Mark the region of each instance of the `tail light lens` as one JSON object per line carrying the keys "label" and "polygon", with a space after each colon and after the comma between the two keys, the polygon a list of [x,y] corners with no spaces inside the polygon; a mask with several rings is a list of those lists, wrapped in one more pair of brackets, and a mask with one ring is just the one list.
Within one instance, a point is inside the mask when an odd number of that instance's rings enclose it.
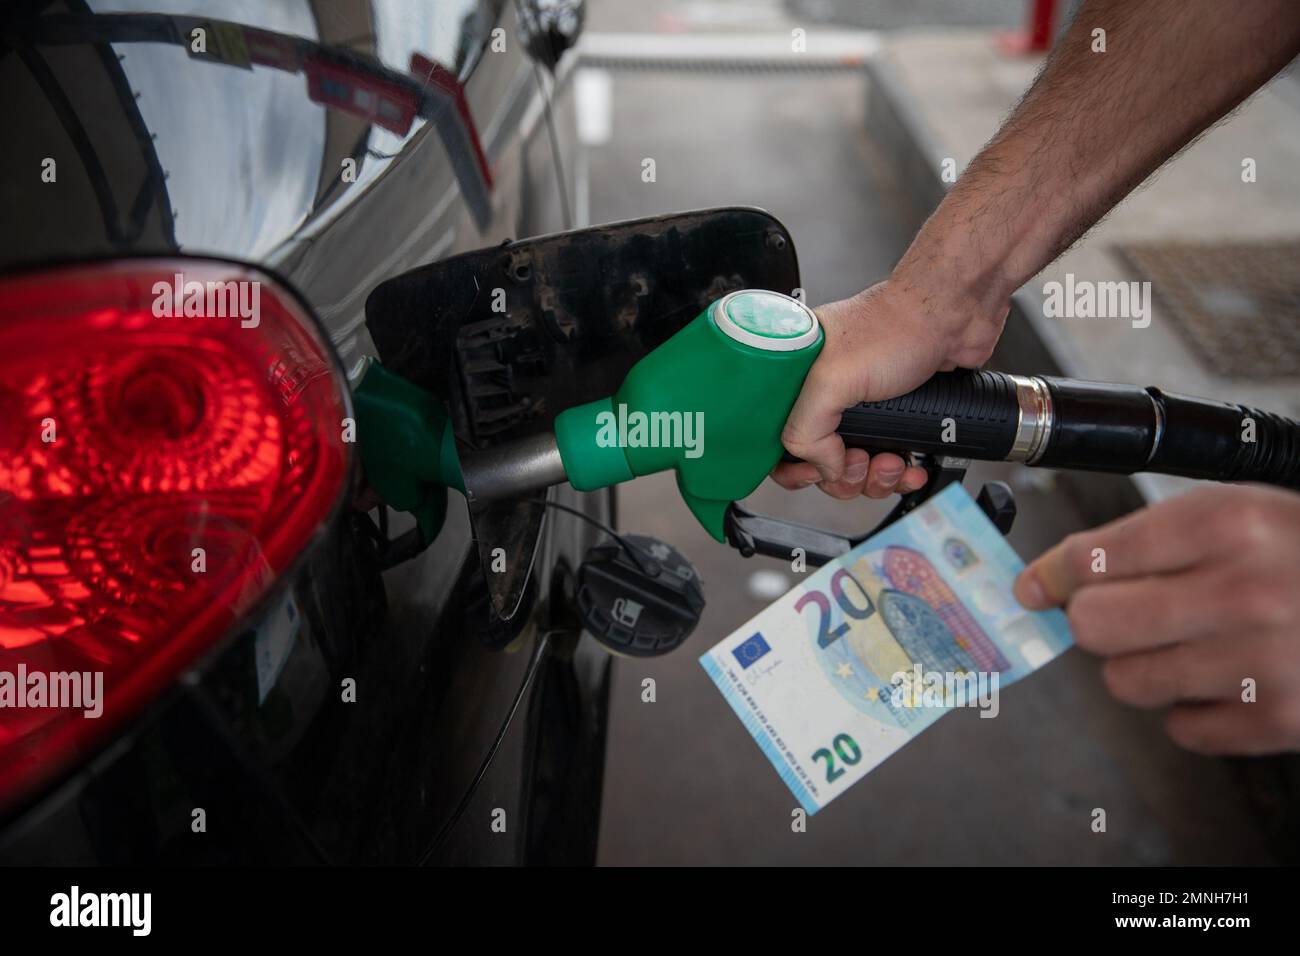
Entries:
{"label": "tail light lens", "polygon": [[[343,434],[348,395],[327,342],[294,300],[263,275],[225,263],[179,261],[137,261],[64,269],[0,281],[0,804],[79,758],[113,726],[135,713],[226,632],[300,554],[342,497],[350,462]],[[95,680],[101,681],[100,716],[93,715]]]}

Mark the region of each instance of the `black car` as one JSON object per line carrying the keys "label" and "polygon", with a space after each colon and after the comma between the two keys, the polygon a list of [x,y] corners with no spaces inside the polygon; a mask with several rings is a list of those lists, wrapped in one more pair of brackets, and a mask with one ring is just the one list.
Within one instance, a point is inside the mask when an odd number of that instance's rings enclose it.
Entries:
{"label": "black car", "polygon": [[[366,299],[378,284],[420,265],[569,226],[571,120],[562,54],[581,18],[578,5],[475,0],[299,0],[289,3],[58,0],[10,4],[0,14],[0,71],[5,92],[0,269],[0,668],[12,696],[0,711],[0,861],[7,864],[593,862],[599,813],[609,657],[573,621],[574,569],[603,532],[557,508],[515,526],[504,556],[525,573],[495,594],[463,507],[451,507],[431,543],[399,553],[413,520],[373,499],[346,431],[354,416],[351,393],[377,351],[366,324]],[[551,499],[608,524],[613,497],[562,488]],[[53,708],[56,693],[81,697],[70,710]],[[209,308],[187,312],[196,294]]]}

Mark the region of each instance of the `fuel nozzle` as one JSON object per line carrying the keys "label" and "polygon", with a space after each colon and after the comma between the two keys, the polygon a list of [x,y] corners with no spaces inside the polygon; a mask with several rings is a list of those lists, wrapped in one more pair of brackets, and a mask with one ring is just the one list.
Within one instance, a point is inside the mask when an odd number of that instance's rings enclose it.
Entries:
{"label": "fuel nozzle", "polygon": [[810,367],[825,339],[813,311],[795,298],[766,290],[743,290],[724,295],[631,369],[614,395],[563,411],[554,422],[557,446],[568,480],[578,490],[593,490],[657,472],[674,470],[683,499],[704,528],[717,540],[724,541],[725,512],[732,502],[750,494],[782,457],[781,431]]}
{"label": "fuel nozzle", "polygon": [[425,543],[432,541],[441,527],[446,511],[446,487],[466,492],[454,436],[446,410],[436,397],[376,362],[371,362],[354,394],[361,459],[369,485],[389,506],[414,515]]}
{"label": "fuel nozzle", "polygon": [[462,456],[464,491],[472,499],[489,499],[518,494],[567,480],[579,491],[591,491],[661,471],[675,470],[683,499],[711,535],[724,541],[724,515],[730,503],[751,493],[781,457],[780,432],[810,366],[822,346],[823,336],[813,311],[790,296],[762,290],[742,290],[722,297],[632,368],[615,394],[560,412],[552,432]]}
{"label": "fuel nozzle", "polygon": [[614,394],[560,412],[552,431],[477,451],[457,452],[447,416],[437,399],[375,363],[356,390],[363,458],[370,484],[390,505],[413,512],[432,531],[448,486],[476,501],[506,498],[567,481],[580,491],[592,491],[660,471],[675,470],[682,497],[709,533],[722,542],[727,506],[752,492],[781,457],[780,431],[824,338],[814,312],[796,299],[768,290],[741,290],[720,298],[633,367]]}

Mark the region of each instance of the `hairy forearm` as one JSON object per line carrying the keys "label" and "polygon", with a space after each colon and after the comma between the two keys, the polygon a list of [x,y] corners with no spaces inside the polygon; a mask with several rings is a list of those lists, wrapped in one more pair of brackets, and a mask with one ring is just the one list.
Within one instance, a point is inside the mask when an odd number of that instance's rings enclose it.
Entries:
{"label": "hairy forearm", "polygon": [[[1000,324],[1009,294],[1053,260],[1164,162],[1235,107],[1300,52],[1300,1],[1290,0],[1087,0],[1036,80],[1004,125],[971,163],[917,237],[894,273],[902,285],[931,286],[937,278],[959,290],[943,307],[971,322]],[[1105,52],[1094,52],[1094,29],[1105,30]]]}

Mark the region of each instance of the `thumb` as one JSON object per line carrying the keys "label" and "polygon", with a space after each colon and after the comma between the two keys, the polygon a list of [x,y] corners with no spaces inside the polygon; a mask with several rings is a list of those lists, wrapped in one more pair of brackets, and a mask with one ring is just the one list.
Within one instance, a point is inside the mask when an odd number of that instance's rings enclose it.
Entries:
{"label": "thumb", "polygon": [[828,366],[820,363],[820,356],[809,374],[788,418],[782,434],[782,442],[790,453],[813,464],[823,481],[836,482],[843,476],[846,451],[844,443],[836,431],[845,408],[854,403],[850,385],[843,377],[827,371]]}

